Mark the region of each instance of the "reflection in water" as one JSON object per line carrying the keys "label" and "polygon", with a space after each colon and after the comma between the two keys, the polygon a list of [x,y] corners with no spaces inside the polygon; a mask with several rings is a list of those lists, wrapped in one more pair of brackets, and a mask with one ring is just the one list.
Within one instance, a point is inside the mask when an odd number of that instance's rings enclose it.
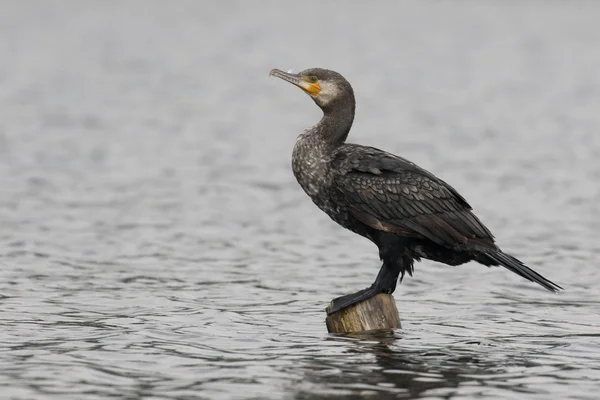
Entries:
{"label": "reflection in water", "polygon": [[[403,339],[399,331],[380,331],[376,332],[328,337],[326,341],[341,341],[346,345],[344,355],[334,358],[320,357],[312,359],[303,366],[305,380],[317,386],[309,391],[299,391],[294,398],[301,399],[313,398],[315,393],[334,398],[353,399],[360,395],[377,394],[383,398],[387,395],[399,398],[419,398],[425,395],[430,396],[438,395],[444,398],[452,398],[459,386],[468,386],[470,390],[463,390],[461,394],[485,395],[487,387],[502,386],[510,376],[507,372],[508,368],[530,367],[534,365],[516,354],[508,357],[504,353],[502,363],[493,354],[493,348],[474,341],[446,347],[416,350],[412,349],[403,349]],[[525,388],[521,388],[513,386],[514,391],[529,392]]]}

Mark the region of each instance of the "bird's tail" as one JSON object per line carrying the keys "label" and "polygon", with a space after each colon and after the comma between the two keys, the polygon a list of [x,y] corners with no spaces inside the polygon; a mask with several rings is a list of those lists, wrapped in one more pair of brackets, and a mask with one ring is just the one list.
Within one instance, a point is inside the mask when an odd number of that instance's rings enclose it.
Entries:
{"label": "bird's tail", "polygon": [[542,286],[546,289],[553,292],[557,292],[563,288],[547,279],[525,265],[519,260],[512,256],[499,251],[492,253],[486,253],[486,256],[492,261],[494,265],[500,265],[524,278],[536,283]]}

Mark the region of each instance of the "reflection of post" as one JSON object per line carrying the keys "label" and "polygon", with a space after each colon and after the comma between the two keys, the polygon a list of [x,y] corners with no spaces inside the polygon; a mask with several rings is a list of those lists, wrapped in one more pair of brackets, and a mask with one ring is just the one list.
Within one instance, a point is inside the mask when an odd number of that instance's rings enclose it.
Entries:
{"label": "reflection of post", "polygon": [[333,333],[356,332],[383,329],[393,329],[401,327],[398,311],[393,296],[389,294],[379,294],[376,296],[327,316],[326,321],[328,332]]}

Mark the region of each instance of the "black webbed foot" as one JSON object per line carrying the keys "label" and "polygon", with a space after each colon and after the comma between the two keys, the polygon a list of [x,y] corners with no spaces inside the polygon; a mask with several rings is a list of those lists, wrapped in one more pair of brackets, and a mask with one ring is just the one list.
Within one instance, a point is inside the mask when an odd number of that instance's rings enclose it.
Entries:
{"label": "black webbed foot", "polygon": [[350,306],[361,302],[375,296],[376,295],[385,291],[383,291],[374,285],[370,286],[370,287],[351,294],[339,297],[331,301],[331,302],[326,311],[330,315],[341,310]]}
{"label": "black webbed foot", "polygon": [[399,275],[401,271],[397,264],[390,263],[391,267],[384,263],[381,268],[375,281],[370,287],[348,295],[342,296],[333,300],[327,308],[326,310],[329,315],[355,304],[359,303],[372,297],[380,293],[386,293],[390,294],[394,292],[396,287]]}

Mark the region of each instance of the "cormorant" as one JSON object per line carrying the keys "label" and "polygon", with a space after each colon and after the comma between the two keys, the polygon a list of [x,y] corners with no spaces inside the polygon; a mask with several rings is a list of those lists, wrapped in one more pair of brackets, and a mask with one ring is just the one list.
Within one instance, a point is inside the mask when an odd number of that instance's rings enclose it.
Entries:
{"label": "cormorant", "polygon": [[473,260],[487,266],[501,266],[553,292],[563,289],[526,266],[516,258],[501,251],[494,241],[493,235],[473,213],[470,205],[452,186],[408,160],[375,148],[345,142],[352,125],[355,113],[355,99],[352,87],[342,75],[331,70],[316,68],[293,74],[274,69],[269,74],[301,87],[323,111],[323,117],[317,124],[298,137],[292,154],[292,168],[297,181],[317,206],[338,224],[374,242],[379,247],[379,256],[383,263],[374,283],[368,288],[333,300],[327,312],[331,314],[381,293],[393,293],[397,283],[407,273],[412,276],[413,262],[423,258],[451,265],[459,265]]}

